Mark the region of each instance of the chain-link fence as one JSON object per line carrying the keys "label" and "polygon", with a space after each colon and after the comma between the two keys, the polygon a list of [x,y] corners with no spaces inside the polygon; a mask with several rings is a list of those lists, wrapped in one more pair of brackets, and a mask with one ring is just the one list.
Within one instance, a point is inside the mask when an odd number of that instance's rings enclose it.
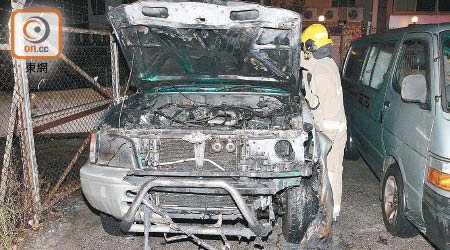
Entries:
{"label": "chain-link fence", "polygon": [[[44,210],[62,197],[79,188],[79,168],[87,159],[88,153],[85,149],[88,143],[88,135],[105,109],[109,106],[112,100],[110,39],[109,34],[88,34],[69,32],[63,32],[63,54],[58,60],[48,60],[28,61],[27,65],[36,65],[35,73],[27,68],[30,90],[37,165],[39,166],[40,188],[40,196]],[[47,65],[46,71],[38,69],[38,65]],[[85,78],[83,71],[93,79]],[[96,88],[92,80],[99,84]]]}
{"label": "chain-link fence", "polygon": [[[121,94],[121,84],[125,83],[129,73],[124,59],[115,43],[111,43],[110,31],[98,31],[76,28],[63,28],[63,51],[61,57],[55,60],[22,60],[14,61],[11,56],[8,25],[0,25],[0,158],[1,162],[0,169],[0,248],[11,249],[11,238],[20,228],[39,223],[33,215],[38,215],[50,208],[57,202],[79,188],[79,169],[88,160],[89,134],[104,111],[113,104],[115,99]],[[20,85],[27,80],[29,90]],[[118,68],[112,67],[113,60],[117,60]],[[24,72],[24,74],[15,76],[14,72]],[[117,86],[115,79],[118,75]]]}
{"label": "chain-link fence", "polygon": [[[9,40],[9,31],[8,26],[0,25],[0,127],[0,159],[2,163],[0,168],[0,248],[7,248],[11,247],[10,240],[12,233],[13,235],[17,226],[24,225],[26,220],[29,219],[32,213],[30,201],[28,194],[26,172],[24,172],[22,154],[21,150],[22,148],[20,135],[17,121],[16,112],[14,112],[14,119],[10,119],[11,117],[10,111],[12,102],[17,105],[17,96],[13,97],[13,91],[15,82]],[[9,152],[5,155],[5,147],[8,143]],[[8,128],[12,131],[8,134]],[[9,167],[5,168],[6,163]]]}

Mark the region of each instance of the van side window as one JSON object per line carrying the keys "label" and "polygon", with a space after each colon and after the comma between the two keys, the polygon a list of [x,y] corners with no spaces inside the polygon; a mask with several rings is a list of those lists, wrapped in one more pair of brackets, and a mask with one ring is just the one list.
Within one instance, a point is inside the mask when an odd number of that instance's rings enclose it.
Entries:
{"label": "van side window", "polygon": [[388,69],[391,61],[392,60],[395,47],[395,42],[389,42],[391,43],[373,45],[370,49],[362,75],[362,84],[370,87],[376,89],[380,89],[384,81]]}
{"label": "van side window", "polygon": [[367,49],[367,46],[355,45],[353,45],[348,55],[347,62],[343,76],[346,79],[354,83],[358,82],[360,78],[361,74],[361,70],[364,63],[364,61]]}
{"label": "van side window", "polygon": [[404,78],[409,75],[420,74],[424,75],[427,80],[427,86],[429,86],[428,75],[428,46],[426,41],[420,40],[412,40],[404,42],[402,51],[400,59],[398,63],[396,73],[392,83],[393,89],[399,93],[401,93],[401,84]]}
{"label": "van side window", "polygon": [[443,79],[443,92],[445,92],[445,101],[442,102],[443,107],[445,111],[450,112],[450,31],[446,31],[441,34],[440,49],[442,56],[441,76]]}

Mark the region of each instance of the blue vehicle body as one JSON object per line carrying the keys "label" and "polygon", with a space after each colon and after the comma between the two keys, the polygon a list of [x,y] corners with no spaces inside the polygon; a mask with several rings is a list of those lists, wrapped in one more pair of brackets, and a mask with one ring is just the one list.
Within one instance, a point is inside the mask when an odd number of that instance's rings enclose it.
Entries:
{"label": "blue vehicle body", "polygon": [[[368,36],[354,41],[349,51],[343,68],[342,81],[349,132],[353,149],[359,151],[374,173],[381,181],[382,186],[386,171],[392,164],[396,164],[401,172],[405,201],[405,213],[408,220],[437,246],[442,249],[450,249],[450,191],[429,181],[428,175],[431,168],[445,175],[450,175],[450,122],[449,103],[445,91],[450,83],[449,74],[450,65],[448,47],[450,23],[428,25],[415,25],[385,33]],[[402,88],[406,89],[403,80],[411,75],[426,80],[426,89],[423,101],[406,100]]]}

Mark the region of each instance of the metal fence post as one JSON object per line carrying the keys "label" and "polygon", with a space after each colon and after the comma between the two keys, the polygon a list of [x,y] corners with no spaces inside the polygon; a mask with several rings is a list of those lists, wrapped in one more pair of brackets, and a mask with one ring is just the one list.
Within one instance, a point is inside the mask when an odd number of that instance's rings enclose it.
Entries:
{"label": "metal fence post", "polygon": [[112,83],[112,87],[114,102],[116,105],[118,102],[120,97],[119,72],[119,68],[118,70],[119,65],[118,50],[117,42],[115,41],[114,36],[113,34],[110,34],[110,44],[111,50],[110,48],[111,54],[111,63]]}
{"label": "metal fence post", "polygon": [[[41,205],[39,189],[39,178],[36,159],[31,112],[29,93],[28,79],[26,71],[26,60],[19,60],[13,57],[12,59],[16,84],[18,87],[18,93],[19,121],[22,144],[22,150],[24,161],[24,166],[28,181],[32,203],[32,209],[36,216],[39,216],[41,209]],[[11,2],[12,10],[20,9],[24,7],[26,1],[22,0],[16,1],[12,0]],[[11,27],[10,25],[10,31],[12,31]]]}
{"label": "metal fence post", "polygon": [[33,203],[33,211],[37,216],[41,210],[41,204],[39,190],[39,181],[35,151],[31,112],[31,108],[29,96],[29,88],[25,65],[25,60],[16,60],[14,57],[13,61],[15,77],[19,84],[18,107],[19,105],[19,120],[21,137],[23,149],[22,150],[27,176],[30,189],[30,193]]}

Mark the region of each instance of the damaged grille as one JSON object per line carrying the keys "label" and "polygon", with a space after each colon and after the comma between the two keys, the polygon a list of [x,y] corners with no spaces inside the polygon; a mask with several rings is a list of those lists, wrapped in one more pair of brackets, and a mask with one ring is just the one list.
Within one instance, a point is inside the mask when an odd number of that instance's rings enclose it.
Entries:
{"label": "damaged grille", "polygon": [[[212,212],[220,210],[228,210],[233,213],[239,210],[238,209],[230,194],[225,194],[198,194],[188,193],[168,192],[152,191],[150,193],[154,200],[156,205],[166,208],[186,208],[190,210],[192,209],[196,211],[207,212]],[[127,191],[124,196],[122,200],[126,205],[128,208],[136,196],[136,192],[132,191]],[[249,206],[252,206],[252,203],[258,198],[255,196],[243,196],[244,199]]]}
{"label": "damaged grille", "polygon": [[[180,139],[161,139],[159,147],[159,161],[162,163],[195,158],[194,144]],[[224,148],[221,152],[211,152],[211,143],[206,143],[205,148],[205,158],[213,161],[222,167],[227,171],[235,171],[237,168],[237,162],[239,149],[239,145],[233,142],[236,146],[236,150],[231,153],[227,152]],[[195,161],[181,163],[164,166],[164,170],[172,170],[181,171],[198,170],[195,164]],[[205,161],[203,167],[199,170],[215,171],[219,170],[215,166],[210,163]]]}
{"label": "damaged grille", "polygon": [[174,206],[196,208],[200,209],[215,208],[221,208],[219,209],[227,208],[231,208],[236,209],[236,206],[230,195],[204,195],[196,194],[174,193],[155,193],[157,198],[158,196],[159,204],[163,206]]}

